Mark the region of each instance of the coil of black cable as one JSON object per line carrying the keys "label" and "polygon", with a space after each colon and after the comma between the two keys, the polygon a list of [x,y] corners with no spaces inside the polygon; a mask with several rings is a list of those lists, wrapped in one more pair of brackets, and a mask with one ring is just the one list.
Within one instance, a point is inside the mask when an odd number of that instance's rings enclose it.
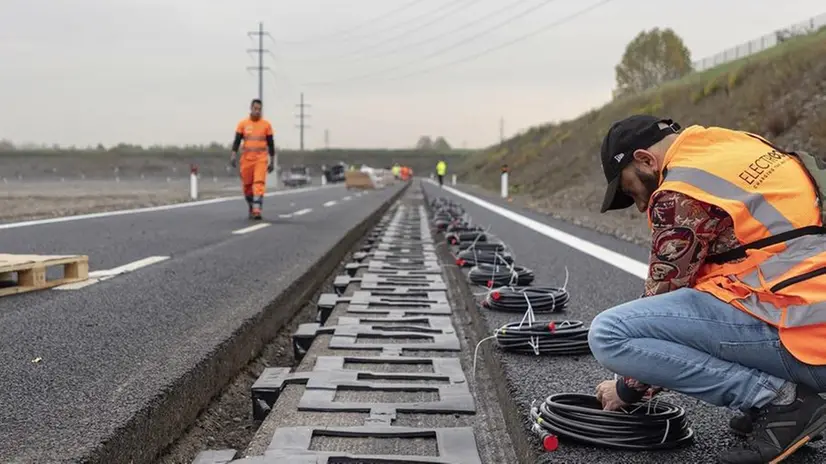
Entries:
{"label": "coil of black cable", "polygon": [[576,321],[555,320],[553,321],[538,321],[531,324],[523,324],[519,322],[509,323],[497,329],[494,333],[497,343],[505,351],[523,354],[548,355],[565,355],[569,356],[582,355],[591,353],[588,341],[588,329],[582,321]]}
{"label": "coil of black cable", "polygon": [[508,248],[506,244],[498,239],[492,241],[490,236],[488,236],[486,241],[475,242],[471,241],[461,242],[457,245],[460,252],[471,248],[477,251],[502,252],[506,251]]}
{"label": "coil of black cable", "polygon": [[526,286],[531,284],[535,277],[534,272],[526,267],[515,265],[509,266],[498,264],[478,263],[468,271],[468,279],[472,284],[491,288],[514,285],[515,286]]}
{"label": "coil of black cable", "polygon": [[458,266],[467,267],[480,264],[512,264],[514,260],[513,256],[508,252],[479,251],[474,248],[472,248],[460,251],[456,256]]}
{"label": "coil of black cable", "polygon": [[471,225],[461,222],[452,222],[447,228],[447,232],[451,232],[455,233],[462,232],[484,232],[485,228],[481,226],[477,225]]}
{"label": "coil of black cable", "polygon": [[566,289],[546,286],[529,287],[525,286],[500,287],[488,293],[480,304],[489,309],[498,311],[523,313],[527,311],[529,302],[534,313],[544,313],[558,311],[564,309],[569,302],[570,296]]}
{"label": "coil of black cable", "polygon": [[549,395],[541,404],[533,406],[530,413],[536,433],[548,433],[582,443],[597,446],[617,449],[642,451],[649,450],[671,449],[690,443],[694,437],[694,431],[690,426],[684,409],[668,402],[655,398],[645,403],[637,403],[626,407],[624,411],[604,411],[600,402],[594,395],[567,393]]}
{"label": "coil of black cable", "polygon": [[468,232],[455,232],[446,234],[445,238],[449,244],[456,245],[465,242],[487,242],[487,237],[484,232],[476,231],[470,231]]}

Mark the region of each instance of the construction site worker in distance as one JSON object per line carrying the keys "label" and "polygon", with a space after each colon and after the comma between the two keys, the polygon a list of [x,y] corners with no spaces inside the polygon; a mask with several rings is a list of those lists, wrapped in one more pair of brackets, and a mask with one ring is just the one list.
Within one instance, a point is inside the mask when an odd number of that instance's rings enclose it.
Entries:
{"label": "construction site worker in distance", "polygon": [[267,174],[273,172],[275,165],[275,150],[272,124],[262,117],[262,103],[260,99],[252,99],[249,116],[238,123],[235,133],[230,161],[232,167],[237,167],[237,155],[239,148],[242,150],[239,173],[242,181],[243,193],[247,201],[250,219],[261,220],[262,216],[263,199],[265,194]]}
{"label": "construction site worker in distance", "polygon": [[613,124],[602,142],[601,160],[608,185],[601,212],[633,206],[647,214],[652,234],[652,248],[643,297],[604,311],[592,321],[588,341],[596,360],[619,377],[599,383],[595,394],[606,410],[615,410],[667,389],[740,412],[729,421],[730,430],[746,438],[744,445],[724,451],[717,459],[722,463],[774,463],[782,461],[813,439],[819,439],[826,426],[826,401],[817,394],[826,391],[826,243],[821,202],[826,175],[813,155],[783,151],[758,135],[717,127],[691,126],[682,130],[676,122],[638,114]]}
{"label": "construction site worker in distance", "polygon": [[441,160],[437,163],[436,167],[436,171],[440,187],[441,186],[443,186],[443,181],[446,174],[447,169],[447,165],[445,161]]}

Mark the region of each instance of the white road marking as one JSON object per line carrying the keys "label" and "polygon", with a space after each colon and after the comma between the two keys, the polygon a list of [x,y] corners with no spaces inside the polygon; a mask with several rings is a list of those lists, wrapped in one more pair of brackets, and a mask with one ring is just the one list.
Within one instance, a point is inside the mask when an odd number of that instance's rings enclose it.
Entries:
{"label": "white road marking", "polygon": [[[648,265],[639,261],[577,237],[511,211],[450,187],[444,185],[445,190],[515,222],[550,238],[616,267],[638,278],[645,279],[648,274]],[[432,184],[438,185],[434,180],[424,179]]]}
{"label": "white road marking", "polygon": [[308,208],[307,208],[300,210],[293,213],[293,216],[299,216],[312,212],[312,209]]}
{"label": "white road marking", "polygon": [[351,200],[352,197],[350,196],[346,196],[342,198],[343,201],[347,201]]}
{"label": "white road marking", "polygon": [[[232,196],[230,197],[222,197],[206,200],[194,201],[149,207],[102,212],[25,221],[13,223],[0,224],[0,230],[47,224],[59,223],[79,220],[99,218],[162,211],[220,203],[244,198],[241,196]],[[287,195],[337,187],[333,185],[331,186],[319,186],[276,191],[265,194],[265,197]]]}
{"label": "white road marking", "polygon": [[233,231],[232,234],[240,235],[255,231],[270,226],[270,223],[262,223],[260,224],[259,224],[240,229]]}
{"label": "white road marking", "polygon": [[322,205],[325,207],[330,207],[338,203],[336,202],[338,201],[332,200],[327,202],[326,202]]}
{"label": "white road marking", "polygon": [[55,290],[74,290],[86,287],[99,282],[107,280],[119,275],[131,272],[144,267],[170,259],[170,256],[152,256],[107,270],[102,270],[89,272],[89,279],[82,281],[59,286],[52,288]]}

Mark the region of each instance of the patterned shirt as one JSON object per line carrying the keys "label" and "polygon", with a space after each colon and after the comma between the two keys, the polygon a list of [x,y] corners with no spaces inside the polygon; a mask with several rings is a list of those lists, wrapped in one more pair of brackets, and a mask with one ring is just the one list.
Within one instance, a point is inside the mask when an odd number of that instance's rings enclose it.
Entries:
{"label": "patterned shirt", "polygon": [[[725,252],[741,245],[734,233],[733,221],[729,215],[719,207],[700,201],[681,193],[664,190],[658,192],[652,197],[649,209],[651,215],[652,229],[651,252],[649,262],[649,274],[645,282],[645,290],[643,297],[661,294],[685,287],[692,287],[695,283],[698,270],[708,255]],[[654,395],[663,389],[648,385],[631,378],[619,377],[617,385],[620,398],[629,403],[638,401],[647,395]]]}

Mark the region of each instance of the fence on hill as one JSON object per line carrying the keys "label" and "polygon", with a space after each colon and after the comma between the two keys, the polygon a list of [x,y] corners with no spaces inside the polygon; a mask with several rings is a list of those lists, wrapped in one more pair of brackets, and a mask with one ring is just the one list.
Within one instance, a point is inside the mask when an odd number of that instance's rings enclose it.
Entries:
{"label": "fence on hill", "polygon": [[714,55],[704,58],[693,63],[694,70],[698,72],[706,70],[722,64],[750,56],[773,47],[792,37],[809,34],[817,31],[826,26],[826,13],[792,25],[784,29],[777,30],[750,41],[725,50]]}

